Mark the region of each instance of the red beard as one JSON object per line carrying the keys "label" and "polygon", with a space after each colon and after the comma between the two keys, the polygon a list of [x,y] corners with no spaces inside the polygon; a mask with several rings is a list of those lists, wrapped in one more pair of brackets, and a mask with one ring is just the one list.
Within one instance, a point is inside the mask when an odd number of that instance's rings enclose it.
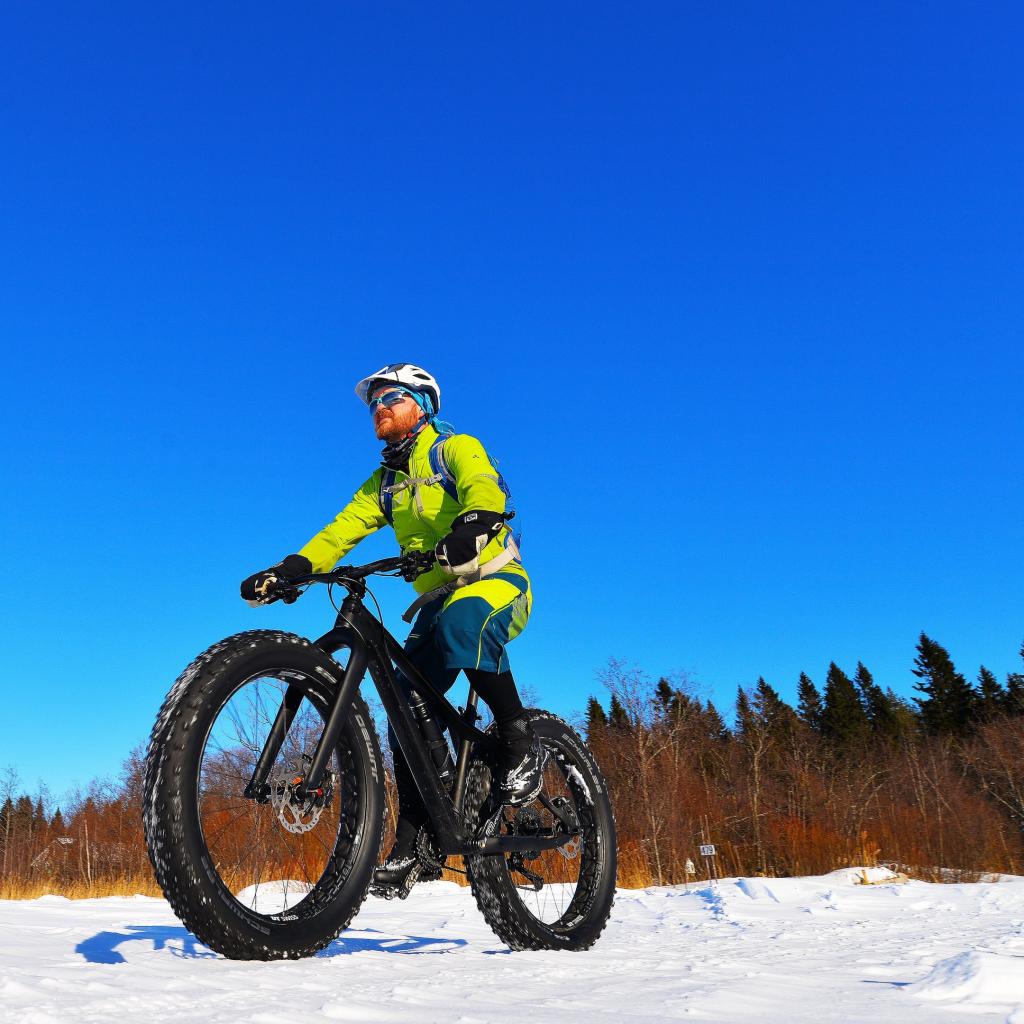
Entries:
{"label": "red beard", "polygon": [[409,408],[389,407],[380,407],[374,415],[374,427],[376,435],[379,439],[389,443],[394,443],[402,439],[416,426],[422,415],[422,410],[413,402],[409,402]]}

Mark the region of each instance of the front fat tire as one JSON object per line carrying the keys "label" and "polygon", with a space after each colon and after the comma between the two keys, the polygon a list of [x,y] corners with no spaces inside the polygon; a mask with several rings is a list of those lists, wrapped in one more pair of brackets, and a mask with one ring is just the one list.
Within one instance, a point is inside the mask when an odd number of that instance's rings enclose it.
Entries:
{"label": "front fat tire", "polygon": [[249,911],[236,900],[211,865],[199,823],[195,791],[205,737],[217,713],[242,681],[257,674],[290,669],[317,680],[323,701],[329,701],[342,677],[343,667],[303,637],[278,631],[254,630],[229,637],[200,654],[177,680],[161,708],[149,742],[144,773],[143,822],[147,847],[158,883],[179,919],[202,943],[230,958],[265,960],[306,957],[325,947],[347,926],[364,901],[383,840],[384,813],[383,764],[373,721],[361,696],[355,696],[339,747],[347,746],[352,763],[345,781],[358,788],[357,829],[346,856],[333,856],[313,893],[319,893],[316,911],[288,921],[276,921]]}
{"label": "front fat tire", "polygon": [[[606,784],[593,756],[575,730],[560,718],[539,709],[528,709],[531,724],[549,751],[554,747],[560,750],[562,758],[581,774],[591,799],[592,827],[591,862],[586,873],[581,873],[578,884],[580,910],[574,920],[551,925],[538,920],[523,903],[502,855],[466,857],[468,879],[479,909],[495,934],[513,950],[536,950],[549,949],[583,951],[595,944],[606,925],[614,902],[617,859],[615,821]],[[479,827],[490,784],[490,770],[481,759],[473,763],[467,786],[466,810],[469,828]]]}

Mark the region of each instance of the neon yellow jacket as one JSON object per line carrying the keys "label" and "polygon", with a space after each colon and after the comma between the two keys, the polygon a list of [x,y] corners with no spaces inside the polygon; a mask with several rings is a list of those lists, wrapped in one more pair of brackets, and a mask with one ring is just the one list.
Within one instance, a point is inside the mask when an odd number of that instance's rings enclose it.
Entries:
{"label": "neon yellow jacket", "polygon": [[[498,474],[479,440],[469,435],[455,433],[444,442],[444,457],[456,483],[459,500],[451,498],[440,483],[410,485],[394,492],[392,512],[394,530],[402,552],[429,551],[450,532],[453,519],[464,511],[475,509],[503,513],[506,508],[505,495],[497,483]],[[336,517],[300,549],[299,553],[309,559],[315,573],[328,571],[364,538],[388,524],[380,503],[380,491],[384,467],[378,467]],[[407,480],[425,480],[433,475],[428,454],[439,433],[429,423],[420,433],[410,456],[410,473],[396,471],[394,484],[400,485]],[[415,590],[423,594],[452,579],[436,566],[413,582]],[[481,565],[502,552],[510,538],[510,528],[504,527],[479,556]],[[515,559],[508,568],[521,570],[521,563]]]}

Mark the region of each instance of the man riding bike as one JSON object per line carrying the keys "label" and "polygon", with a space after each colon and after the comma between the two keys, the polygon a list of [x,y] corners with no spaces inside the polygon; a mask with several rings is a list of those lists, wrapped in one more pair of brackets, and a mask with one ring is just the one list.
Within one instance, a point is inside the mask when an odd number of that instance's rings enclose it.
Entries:
{"label": "man riding bike", "polygon": [[[404,647],[418,668],[442,691],[450,689],[461,670],[494,714],[500,746],[499,795],[504,804],[521,804],[533,800],[541,789],[545,754],[527,719],[508,662],[505,646],[525,628],[532,602],[530,584],[506,518],[506,489],[482,445],[474,436],[453,433],[438,417],[441,395],[437,381],[421,367],[396,362],[359,381],[355,393],[369,406],[377,439],[385,441],[383,460],[336,518],[293,555],[243,581],[240,595],[251,603],[266,604],[278,599],[271,590],[276,581],[330,569],[365,537],[390,523],[403,553],[433,551],[437,565],[415,580],[417,617]],[[374,877],[379,885],[401,886],[417,862],[415,848],[417,833],[428,815],[392,729],[388,728],[400,806],[394,846]]]}

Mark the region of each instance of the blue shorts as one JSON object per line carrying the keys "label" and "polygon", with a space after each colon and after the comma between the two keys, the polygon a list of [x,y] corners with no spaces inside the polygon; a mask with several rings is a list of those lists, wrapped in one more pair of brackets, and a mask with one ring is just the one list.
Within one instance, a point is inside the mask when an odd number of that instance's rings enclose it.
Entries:
{"label": "blue shorts", "polygon": [[510,670],[505,646],[523,630],[529,617],[532,601],[529,577],[519,566],[512,564],[501,571],[435,600],[420,610],[405,645],[406,653],[433,683],[448,680],[444,690],[452,684],[460,669],[478,669],[486,672],[499,673]]}

